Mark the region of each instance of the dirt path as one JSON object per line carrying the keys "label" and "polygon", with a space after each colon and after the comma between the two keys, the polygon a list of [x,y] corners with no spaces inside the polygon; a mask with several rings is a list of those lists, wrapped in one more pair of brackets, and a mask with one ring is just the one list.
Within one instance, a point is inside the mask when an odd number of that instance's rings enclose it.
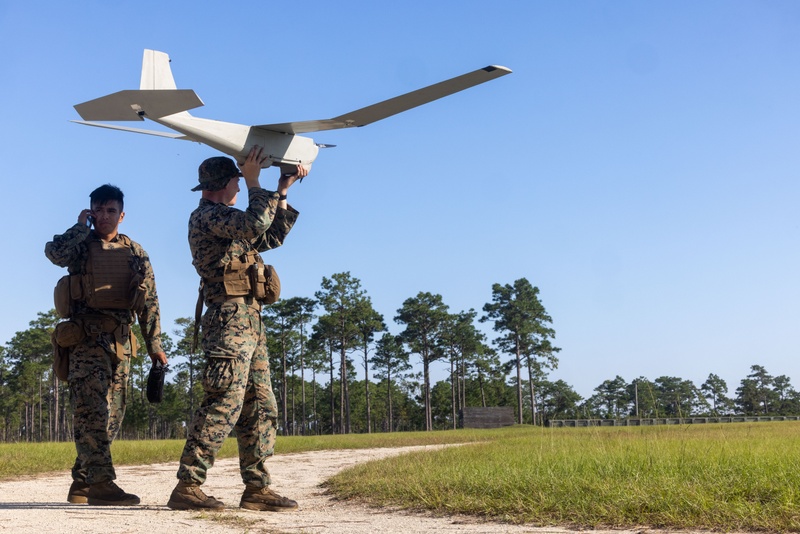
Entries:
{"label": "dirt path", "polygon": [[0,532],[27,533],[57,532],[62,533],[178,533],[196,530],[206,533],[325,533],[338,534],[451,532],[466,533],[568,533],[566,529],[529,527],[477,522],[473,519],[462,517],[437,518],[333,501],[322,493],[319,484],[339,470],[359,463],[426,447],[410,447],[360,450],[340,450],[278,455],[271,460],[269,466],[276,491],[298,500],[300,511],[285,513],[254,512],[238,509],[242,487],[236,459],[220,460],[211,471],[204,489],[230,506],[221,513],[178,512],[168,509],[165,504],[175,483],[176,463],[117,468],[117,481],[122,488],[141,497],[141,505],[134,507],[103,507],[67,504],[66,495],[70,482],[68,473],[16,481],[0,482]]}

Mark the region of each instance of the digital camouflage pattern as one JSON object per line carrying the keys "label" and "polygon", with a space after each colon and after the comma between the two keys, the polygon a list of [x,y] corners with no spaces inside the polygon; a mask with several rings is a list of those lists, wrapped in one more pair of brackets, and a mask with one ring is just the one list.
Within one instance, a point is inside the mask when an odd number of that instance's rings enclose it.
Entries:
{"label": "digital camouflage pattern", "polygon": [[120,362],[117,357],[116,350],[112,350],[114,341],[113,334],[101,333],[99,342],[88,337],[70,350],[69,371],[70,400],[73,410],[74,437],[77,451],[77,457],[72,469],[73,480],[91,484],[116,478],[110,451],[111,443],[118,433],[124,417],[126,406],[126,391],[130,368],[131,342],[125,344],[126,357]]}
{"label": "digital camouflage pattern", "polygon": [[220,190],[225,187],[229,179],[242,176],[242,174],[232,159],[228,157],[220,156],[206,159],[201,164],[198,170],[198,178],[199,184],[191,191],[207,190],[213,191]]}
{"label": "digital camouflage pattern", "polygon": [[[295,222],[299,213],[290,207],[286,210],[278,208],[278,193],[269,192],[260,188],[252,188],[249,192],[249,204],[247,210],[243,211],[201,198],[198,208],[190,215],[188,237],[195,269],[202,278],[207,279],[222,276],[224,269],[234,258],[254,249],[260,252],[280,247]],[[204,297],[207,303],[214,299],[225,295],[222,282],[205,284]]]}
{"label": "digital camouflage pattern", "polygon": [[201,406],[196,411],[189,429],[189,435],[180,462],[178,477],[182,482],[200,484],[205,482],[207,471],[213,464],[217,453],[230,433],[235,428],[239,447],[240,472],[244,482],[261,488],[271,483],[264,461],[273,454],[276,436],[277,404],[272,388],[264,327],[260,315],[260,308],[245,304],[229,302],[210,306],[202,321],[204,354],[226,354],[222,357],[208,356],[202,377],[204,396]]}
{"label": "digital camouflage pattern", "polygon": [[[73,479],[90,484],[116,479],[109,445],[117,435],[125,413],[127,383],[130,369],[131,349],[130,336],[124,342],[124,357],[121,362],[117,356],[115,335],[106,331],[90,335],[70,349],[68,378],[73,414],[74,438],[77,451],[77,458],[72,470]],[[147,294],[145,305],[137,317],[149,352],[162,352],[159,306],[154,274],[148,255],[138,243],[131,241],[134,268],[143,276]],[[52,263],[67,268],[71,275],[84,272],[88,254],[87,242],[99,239],[88,226],[78,223],[45,245],[45,254]],[[84,302],[77,302],[73,307],[73,317],[92,316],[113,318],[115,323],[132,324],[136,315],[130,310],[104,310],[91,308]],[[117,242],[127,238],[119,233],[112,241]]]}
{"label": "digital camouflage pattern", "polygon": [[[271,483],[265,461],[273,453],[276,433],[277,405],[272,389],[265,333],[258,304],[213,301],[225,295],[222,282],[205,284],[204,295],[208,308],[202,319],[203,349],[207,358],[203,374],[204,399],[193,417],[177,476],[184,483],[202,484],[224,440],[235,428],[239,449],[241,477],[246,484],[263,487]],[[199,275],[204,279],[220,277],[230,260],[251,250],[262,252],[280,246],[295,223],[298,213],[290,207],[285,210],[278,207],[278,194],[258,188],[250,188],[248,208],[244,211],[204,199],[190,216],[188,237],[194,265]]]}

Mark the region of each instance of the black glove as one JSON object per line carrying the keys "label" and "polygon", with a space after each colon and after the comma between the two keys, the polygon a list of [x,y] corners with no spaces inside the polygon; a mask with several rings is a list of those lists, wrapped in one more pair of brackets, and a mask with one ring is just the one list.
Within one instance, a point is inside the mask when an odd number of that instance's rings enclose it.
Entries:
{"label": "black glove", "polygon": [[147,385],[147,398],[150,403],[157,403],[161,402],[163,395],[164,381],[168,366],[158,361],[154,361],[148,376]]}

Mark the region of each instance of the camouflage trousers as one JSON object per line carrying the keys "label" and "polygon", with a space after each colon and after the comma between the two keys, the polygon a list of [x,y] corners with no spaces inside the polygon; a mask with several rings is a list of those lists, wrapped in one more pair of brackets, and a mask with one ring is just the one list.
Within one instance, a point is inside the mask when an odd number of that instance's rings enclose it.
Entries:
{"label": "camouflage trousers", "polygon": [[130,370],[130,342],[125,345],[126,358],[121,362],[116,357],[113,334],[101,333],[97,338],[87,338],[70,349],[69,362],[69,377],[70,400],[73,410],[74,439],[77,451],[77,457],[72,469],[73,480],[90,484],[116,479],[109,447],[120,429],[125,412],[127,383]]}
{"label": "camouflage trousers", "polygon": [[259,309],[242,304],[227,302],[210,306],[202,318],[203,346],[206,362],[202,377],[204,396],[201,405],[194,414],[177,475],[178,479],[188,483],[203,484],[219,450],[233,429],[238,443],[240,473],[245,484],[263,488],[271,483],[265,461],[273,454],[276,434],[277,404],[272,388],[265,333]]}

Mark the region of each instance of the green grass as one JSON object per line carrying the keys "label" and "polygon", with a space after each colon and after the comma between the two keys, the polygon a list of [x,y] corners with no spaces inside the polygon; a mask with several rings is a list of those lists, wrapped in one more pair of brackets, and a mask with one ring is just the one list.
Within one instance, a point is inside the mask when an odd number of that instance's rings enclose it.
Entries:
{"label": "green grass", "polygon": [[[278,437],[277,454],[318,450],[463,443],[458,447],[412,453],[356,466],[332,478],[327,489],[340,498],[442,513],[463,513],[510,522],[590,528],[649,528],[741,531],[800,532],[800,422],[705,425],[541,429],[526,426],[487,431],[479,430],[311,437]],[[72,443],[0,444],[0,479],[70,469],[75,453]],[[116,465],[174,462],[176,467],[184,441],[117,441],[112,448]],[[219,457],[231,457],[237,454],[235,440],[228,440]]]}
{"label": "green grass", "polygon": [[443,513],[464,513],[511,522],[591,528],[603,527],[624,528],[638,527],[764,531],[800,531],[800,424],[783,422],[777,423],[672,426],[637,428],[551,429],[519,427],[503,439],[433,452],[420,452],[357,466],[334,477],[327,485],[332,492],[342,498],[355,498],[377,505],[394,505]]}

